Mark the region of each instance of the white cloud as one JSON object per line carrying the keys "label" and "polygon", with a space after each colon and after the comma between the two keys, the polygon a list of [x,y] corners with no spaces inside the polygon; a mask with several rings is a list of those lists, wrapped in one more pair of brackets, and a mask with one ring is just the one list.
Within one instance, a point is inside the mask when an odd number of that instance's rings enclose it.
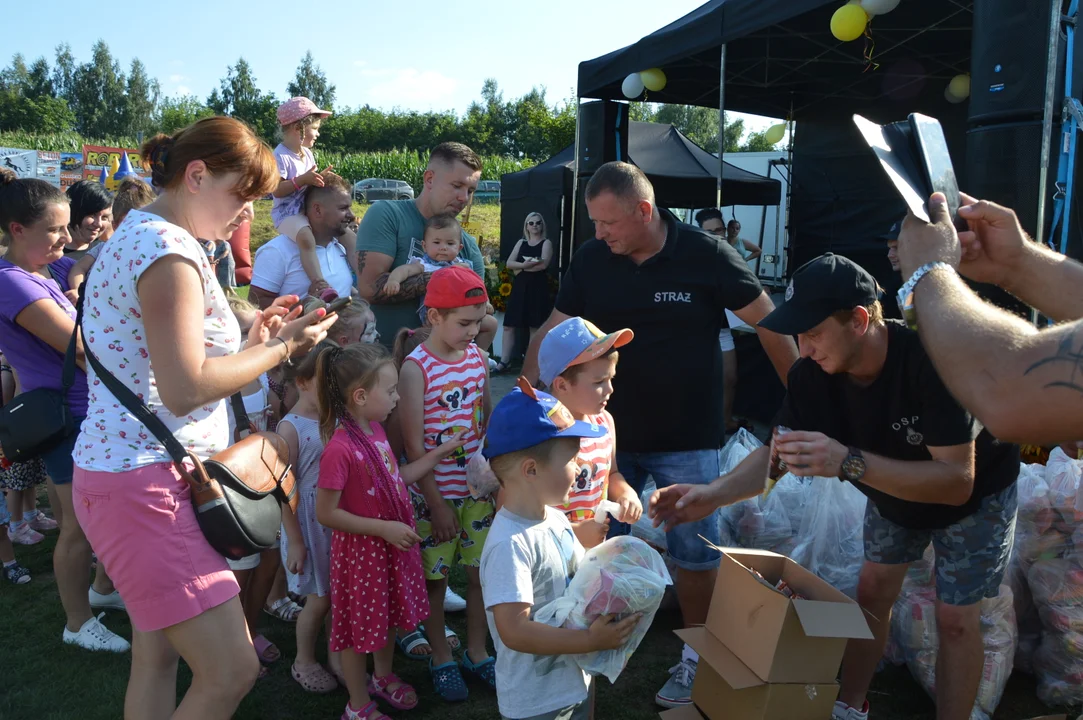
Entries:
{"label": "white cloud", "polygon": [[186,79],[184,75],[178,74],[173,74],[169,76],[169,81],[174,83],[178,83]]}
{"label": "white cloud", "polygon": [[354,60],[353,62],[353,66],[358,67],[363,67],[367,65],[367,61],[363,60]]}
{"label": "white cloud", "polygon": [[179,68],[184,66],[184,60],[175,59],[169,62],[169,66],[172,67]]}
{"label": "white cloud", "polygon": [[458,86],[457,80],[436,71],[411,68],[362,68],[357,75],[370,81],[360,101],[378,107],[390,108],[395,106],[418,107],[432,106],[441,108],[454,96]]}
{"label": "white cloud", "polygon": [[176,95],[187,95],[191,94],[190,88],[184,85],[178,85],[176,89]]}

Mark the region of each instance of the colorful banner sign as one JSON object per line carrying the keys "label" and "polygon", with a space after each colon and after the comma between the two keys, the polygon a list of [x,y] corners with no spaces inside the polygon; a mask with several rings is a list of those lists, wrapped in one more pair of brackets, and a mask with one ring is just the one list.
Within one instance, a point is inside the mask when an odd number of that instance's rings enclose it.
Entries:
{"label": "colorful banner sign", "polygon": [[99,180],[104,166],[107,174],[106,188],[113,192],[119,183],[114,182],[111,176],[119,167],[121,156],[127,151],[129,161],[132,167],[145,181],[150,182],[150,174],[144,171],[143,164],[137,150],[111,147],[83,145],[83,164],[82,175],[84,179],[90,179]]}

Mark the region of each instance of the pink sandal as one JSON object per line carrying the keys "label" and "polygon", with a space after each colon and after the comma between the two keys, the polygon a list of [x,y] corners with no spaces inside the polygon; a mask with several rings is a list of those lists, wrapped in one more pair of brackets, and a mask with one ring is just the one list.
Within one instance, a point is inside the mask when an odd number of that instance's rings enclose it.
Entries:
{"label": "pink sandal", "polygon": [[278,661],[281,656],[279,649],[263,635],[259,634],[252,638],[253,645],[261,664],[268,665]]}
{"label": "pink sandal", "polygon": [[[404,682],[393,673],[383,677],[371,676],[368,685],[368,690],[370,695],[384,700],[397,710],[409,710],[414,708],[419,704],[415,689]],[[406,701],[407,696],[412,696],[412,701]],[[393,691],[389,689],[391,685],[396,685]]]}
{"label": "pink sandal", "polygon": [[348,703],[340,720],[368,720],[374,716],[374,713],[380,713],[376,720],[391,720],[388,716],[380,712],[375,701],[372,701],[357,711],[352,710]]}

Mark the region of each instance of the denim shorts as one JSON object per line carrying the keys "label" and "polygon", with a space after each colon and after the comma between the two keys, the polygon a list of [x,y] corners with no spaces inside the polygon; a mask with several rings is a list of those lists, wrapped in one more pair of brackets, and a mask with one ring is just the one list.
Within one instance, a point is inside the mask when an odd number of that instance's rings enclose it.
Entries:
{"label": "denim shorts", "polygon": [[[41,456],[47,473],[54,485],[66,485],[72,483],[74,469],[73,450],[81,431],[77,430],[54,448]],[[81,427],[84,417],[76,417],[74,421],[77,428]]]}
{"label": "denim shorts", "polygon": [[864,524],[864,547],[866,560],[876,563],[894,565],[914,562],[921,559],[931,540],[934,546],[937,596],[942,603],[959,606],[972,605],[986,598],[996,597],[1006,569],[1014,539],[1016,521],[1017,493],[1016,484],[983,499],[979,507],[974,513],[943,529],[933,530],[917,530],[902,527],[883,517],[873,502],[867,503]]}
{"label": "denim shorts", "polygon": [[[652,477],[659,489],[678,484],[709,484],[719,477],[720,469],[720,452],[716,449],[678,452],[632,453],[617,451],[616,458],[618,469],[637,494],[641,493],[648,477]],[[704,539],[717,546],[721,544],[718,511],[701,520],[679,525],[666,532],[668,552],[679,568],[694,571],[710,570],[719,567],[721,554],[707,545]],[[624,523],[612,522],[610,536],[630,534],[630,526]]]}
{"label": "denim shorts", "polygon": [[10,520],[10,515],[6,501],[5,494],[0,491],[0,527],[9,524]]}

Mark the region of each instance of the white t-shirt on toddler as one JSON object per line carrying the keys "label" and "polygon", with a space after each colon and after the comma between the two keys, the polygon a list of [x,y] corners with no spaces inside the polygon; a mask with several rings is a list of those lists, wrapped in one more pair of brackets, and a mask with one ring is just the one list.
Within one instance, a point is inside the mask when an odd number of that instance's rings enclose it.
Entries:
{"label": "white t-shirt on toddler", "polygon": [[492,610],[493,606],[510,603],[526,603],[532,606],[531,617],[536,609],[563,595],[585,552],[572,530],[570,523],[562,512],[547,506],[545,519],[539,521],[521,517],[503,508],[497,513],[487,536],[481,559],[480,574],[488,623],[496,650],[496,679],[499,710],[505,718],[529,718],[578,704],[587,698],[590,679],[570,657],[525,654],[507,648],[499,637]]}

